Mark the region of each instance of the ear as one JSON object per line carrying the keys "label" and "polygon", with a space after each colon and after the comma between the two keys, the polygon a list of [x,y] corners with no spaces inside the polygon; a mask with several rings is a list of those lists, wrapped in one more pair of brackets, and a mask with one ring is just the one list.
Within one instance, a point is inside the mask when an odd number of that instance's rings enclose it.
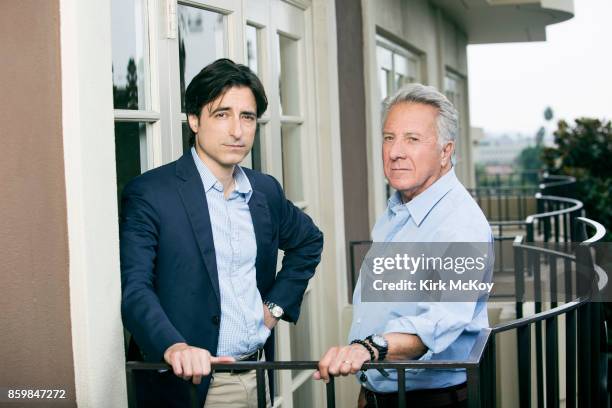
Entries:
{"label": "ear", "polygon": [[443,146],[441,154],[441,164],[444,166],[448,163],[450,162],[455,146],[455,142],[453,141],[449,141]]}
{"label": "ear", "polygon": [[197,133],[198,131],[199,123],[199,119],[196,115],[192,114],[189,114],[188,117],[188,122],[191,129],[194,133]]}

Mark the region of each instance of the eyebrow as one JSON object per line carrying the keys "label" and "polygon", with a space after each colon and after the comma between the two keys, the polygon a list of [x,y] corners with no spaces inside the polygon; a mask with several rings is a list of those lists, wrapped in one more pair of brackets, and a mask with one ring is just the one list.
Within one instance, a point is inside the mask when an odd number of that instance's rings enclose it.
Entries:
{"label": "eyebrow", "polygon": [[[229,107],[225,107],[219,106],[221,107],[218,107],[211,112],[210,115],[213,115],[219,112],[226,112],[231,110],[231,108]],[[245,111],[239,112],[242,114],[246,114],[256,116],[256,113],[252,111],[247,110]]]}
{"label": "eyebrow", "polygon": [[[423,137],[424,136],[420,133],[416,132],[406,132],[402,134],[402,136],[415,135],[421,137]],[[382,135],[391,135],[395,136],[395,133],[394,133],[390,131],[384,131],[384,129]]]}

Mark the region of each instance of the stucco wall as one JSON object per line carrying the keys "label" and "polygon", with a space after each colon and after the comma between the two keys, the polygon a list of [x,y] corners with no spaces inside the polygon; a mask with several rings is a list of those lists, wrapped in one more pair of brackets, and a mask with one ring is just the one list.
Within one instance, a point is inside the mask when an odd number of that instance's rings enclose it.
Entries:
{"label": "stucco wall", "polygon": [[[347,265],[351,264],[348,255],[350,241],[368,240],[370,236],[370,228],[368,216],[368,194],[367,173],[368,169],[366,128],[367,124],[365,98],[364,75],[363,37],[362,10],[359,1],[353,0],[336,0],[336,10],[338,65],[339,97],[343,184],[345,229],[345,234],[347,254]],[[352,287],[349,292],[348,296],[352,296]]]}
{"label": "stucco wall", "polygon": [[67,390],[67,399],[58,406],[75,406],[74,376],[71,337],[69,301],[67,225],[62,141],[59,21],[59,2],[55,0],[5,0],[0,3],[0,61],[0,72],[2,95],[0,102],[0,130],[3,156],[0,165],[1,190],[0,209],[2,224],[0,231],[0,262],[2,273],[0,304],[2,327],[0,334],[2,368],[0,372],[0,386],[12,386],[63,389]]}

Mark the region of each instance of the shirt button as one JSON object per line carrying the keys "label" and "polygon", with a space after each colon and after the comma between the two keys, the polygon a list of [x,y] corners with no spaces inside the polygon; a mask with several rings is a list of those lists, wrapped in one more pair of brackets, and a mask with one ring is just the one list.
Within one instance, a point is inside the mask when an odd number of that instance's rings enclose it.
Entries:
{"label": "shirt button", "polygon": [[212,323],[215,325],[219,325],[220,321],[220,317],[218,316],[213,316],[212,319]]}

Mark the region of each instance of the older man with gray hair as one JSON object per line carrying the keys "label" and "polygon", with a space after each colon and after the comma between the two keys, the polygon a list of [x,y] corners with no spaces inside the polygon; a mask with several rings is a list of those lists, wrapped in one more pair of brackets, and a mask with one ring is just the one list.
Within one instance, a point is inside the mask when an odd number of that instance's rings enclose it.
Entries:
{"label": "older man with gray hair", "polygon": [[[396,191],[389,199],[387,209],[378,219],[372,231],[373,242],[483,242],[490,247],[492,239],[491,229],[484,215],[468,192],[455,176],[452,159],[458,132],[458,112],[445,96],[432,87],[419,84],[408,84],[384,101],[382,117],[382,153],[385,175],[389,183]],[[353,320],[348,340],[350,345],[330,348],[322,357],[313,378],[328,381],[330,376],[356,374],[361,386],[358,407],[378,407],[397,406],[397,374],[394,369],[380,372],[375,370],[361,371],[362,364],[370,361],[415,359],[426,360],[451,360],[466,359],[479,331],[488,325],[486,298],[468,302],[407,302],[387,303],[362,301],[361,275],[353,296]],[[465,370],[406,370],[406,400],[411,405],[422,407],[465,406],[467,396]],[[487,265],[487,272],[490,276],[491,261]]]}

